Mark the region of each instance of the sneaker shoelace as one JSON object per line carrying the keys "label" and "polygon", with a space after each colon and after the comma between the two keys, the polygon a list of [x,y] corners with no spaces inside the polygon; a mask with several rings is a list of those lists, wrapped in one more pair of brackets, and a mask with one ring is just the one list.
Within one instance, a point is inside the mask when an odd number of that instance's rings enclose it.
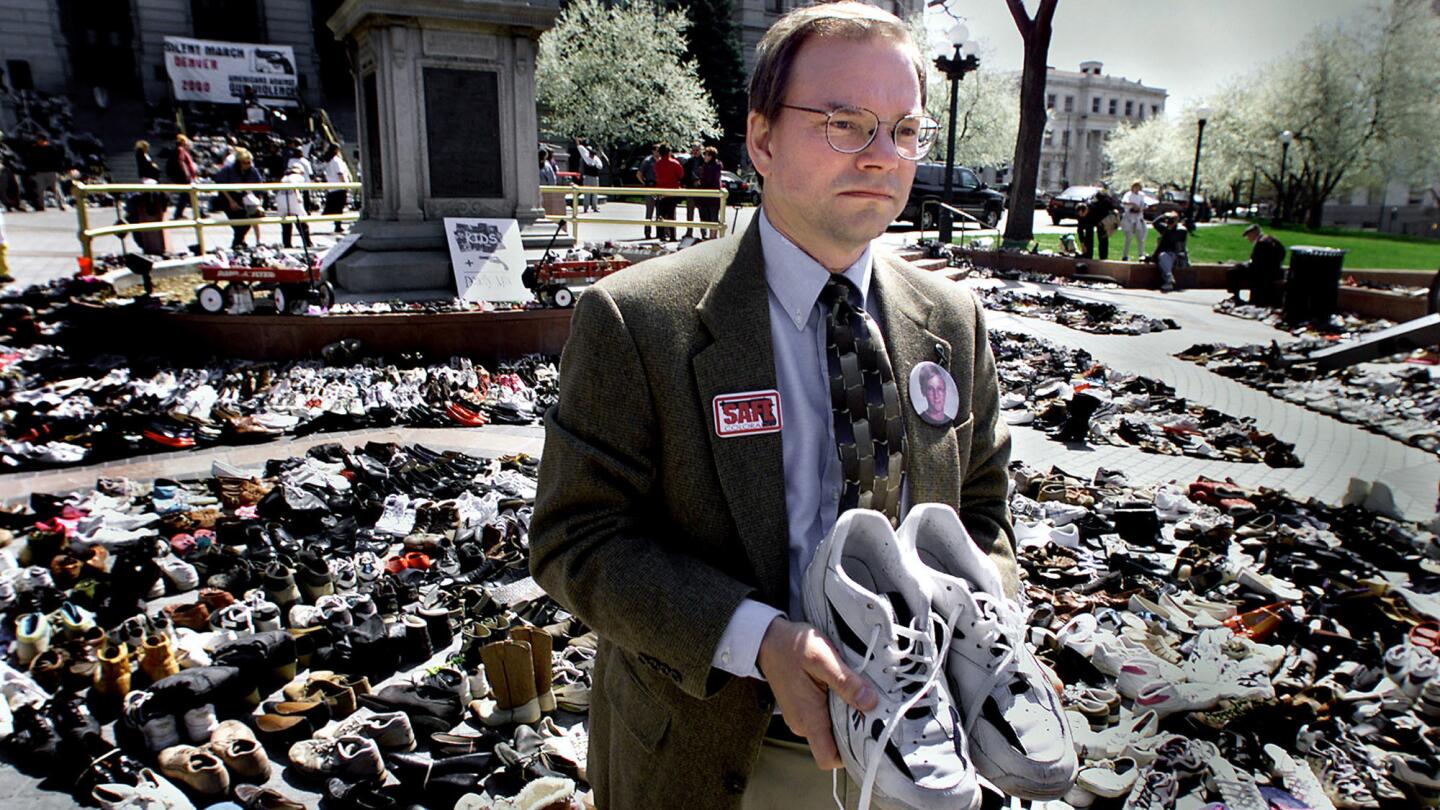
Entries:
{"label": "sneaker shoelace", "polygon": [[[980,613],[975,628],[982,634],[979,642],[997,656],[995,661],[991,664],[988,677],[983,687],[976,693],[980,699],[966,701],[964,729],[968,739],[983,709],[985,697],[991,694],[997,685],[1008,680],[1012,682],[1021,678],[1017,665],[1019,661],[1017,650],[1022,642],[1014,629],[1018,626],[1013,620],[1016,607],[1010,602],[982,591],[971,592]],[[942,649],[948,650],[948,639]],[[954,626],[953,618],[950,627]]]}
{"label": "sneaker shoelace", "polygon": [[[915,626],[922,618],[916,617],[907,628],[893,627],[898,639],[908,640],[908,646],[893,669],[897,689],[903,693],[910,691],[910,697],[900,704],[886,722],[865,763],[857,807],[861,810],[868,810],[884,750],[908,712],[923,699],[935,700],[935,689],[943,670],[940,657],[943,651],[948,649],[955,625],[958,621],[960,612],[958,606],[942,624],[936,614],[930,614],[930,622],[940,625],[941,641],[938,648],[931,633]],[[881,628],[878,624],[872,627],[865,653],[856,671],[864,671],[877,650]],[[846,807],[838,792],[839,770],[832,771],[832,796],[840,810]]]}

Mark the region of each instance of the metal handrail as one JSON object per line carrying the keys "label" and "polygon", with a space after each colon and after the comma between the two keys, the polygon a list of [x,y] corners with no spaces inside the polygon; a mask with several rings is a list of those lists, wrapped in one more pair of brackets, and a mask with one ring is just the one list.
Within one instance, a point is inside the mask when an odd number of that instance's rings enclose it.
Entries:
{"label": "metal handrail", "polygon": [[[206,253],[204,228],[290,223],[331,222],[354,222],[360,219],[359,211],[336,214],[308,214],[304,216],[268,216],[228,219],[200,218],[200,195],[222,192],[269,191],[353,191],[361,188],[359,182],[322,182],[237,184],[233,183],[153,184],[129,183],[87,184],[78,182],[73,185],[83,257],[93,260],[92,239],[103,236],[123,236],[131,233],[186,228],[194,228],[199,252]],[[197,216],[187,219],[175,219],[152,222],[130,223],[91,228],[86,197],[95,194],[148,193],[189,193],[191,209]]]}
{"label": "metal handrail", "polygon": [[[675,227],[698,228],[716,230],[718,236],[724,236],[728,230],[725,224],[728,195],[727,189],[668,189],[646,186],[583,186],[566,183],[566,185],[540,185],[541,193],[561,193],[567,196],[566,208],[569,212],[564,218],[570,225],[571,235],[578,240],[580,223],[604,224],[639,225],[646,227]],[[630,196],[658,196],[692,198],[717,198],[721,201],[718,213],[719,222],[699,220],[639,220],[580,216],[580,195],[587,194],[621,195]],[[540,221],[553,221],[546,217]]]}
{"label": "metal handrail", "polygon": [[[923,242],[925,230],[923,213],[926,205],[934,205],[949,211],[981,226],[981,230],[992,230],[999,233],[998,224],[994,227],[988,226],[981,220],[962,210],[937,199],[926,199],[920,204],[919,241]],[[962,230],[959,243],[963,248],[964,240],[964,231]],[[939,230],[937,221],[937,237]]]}

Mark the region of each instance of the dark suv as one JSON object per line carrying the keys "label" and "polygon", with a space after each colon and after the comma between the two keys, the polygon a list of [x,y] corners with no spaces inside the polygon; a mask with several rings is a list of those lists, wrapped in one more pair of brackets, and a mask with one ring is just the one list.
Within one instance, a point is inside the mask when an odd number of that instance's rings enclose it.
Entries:
{"label": "dark suv", "polygon": [[[980,220],[988,227],[994,227],[998,222],[1006,206],[1006,197],[981,181],[971,169],[957,166],[953,171],[953,191],[955,206]],[[916,224],[923,228],[935,228],[937,223],[938,206],[926,202],[944,200],[944,163],[919,163],[907,203],[899,218]]]}

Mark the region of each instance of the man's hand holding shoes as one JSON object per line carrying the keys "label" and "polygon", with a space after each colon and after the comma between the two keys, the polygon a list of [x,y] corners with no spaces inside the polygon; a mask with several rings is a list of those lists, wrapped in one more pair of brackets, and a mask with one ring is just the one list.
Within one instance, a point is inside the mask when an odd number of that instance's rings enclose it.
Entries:
{"label": "man's hand holding shoes", "polygon": [[872,711],[879,704],[875,688],[864,678],[845,665],[831,644],[811,625],[777,618],[772,621],[763,637],[757,657],[758,667],[768,682],[789,730],[808,741],[818,768],[831,770],[841,767],[842,763],[835,745],[827,703],[829,691],[835,691],[851,706],[863,712]]}

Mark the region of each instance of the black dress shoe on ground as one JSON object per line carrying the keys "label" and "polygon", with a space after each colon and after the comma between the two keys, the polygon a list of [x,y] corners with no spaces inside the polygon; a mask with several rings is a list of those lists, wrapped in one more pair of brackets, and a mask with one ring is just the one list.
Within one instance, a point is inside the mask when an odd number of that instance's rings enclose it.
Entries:
{"label": "black dress shoe on ground", "polygon": [[156,707],[177,715],[206,704],[214,704],[217,708],[247,703],[254,705],[259,702],[253,677],[246,677],[240,668],[231,666],[208,666],[185,670],[157,681],[149,690]]}

